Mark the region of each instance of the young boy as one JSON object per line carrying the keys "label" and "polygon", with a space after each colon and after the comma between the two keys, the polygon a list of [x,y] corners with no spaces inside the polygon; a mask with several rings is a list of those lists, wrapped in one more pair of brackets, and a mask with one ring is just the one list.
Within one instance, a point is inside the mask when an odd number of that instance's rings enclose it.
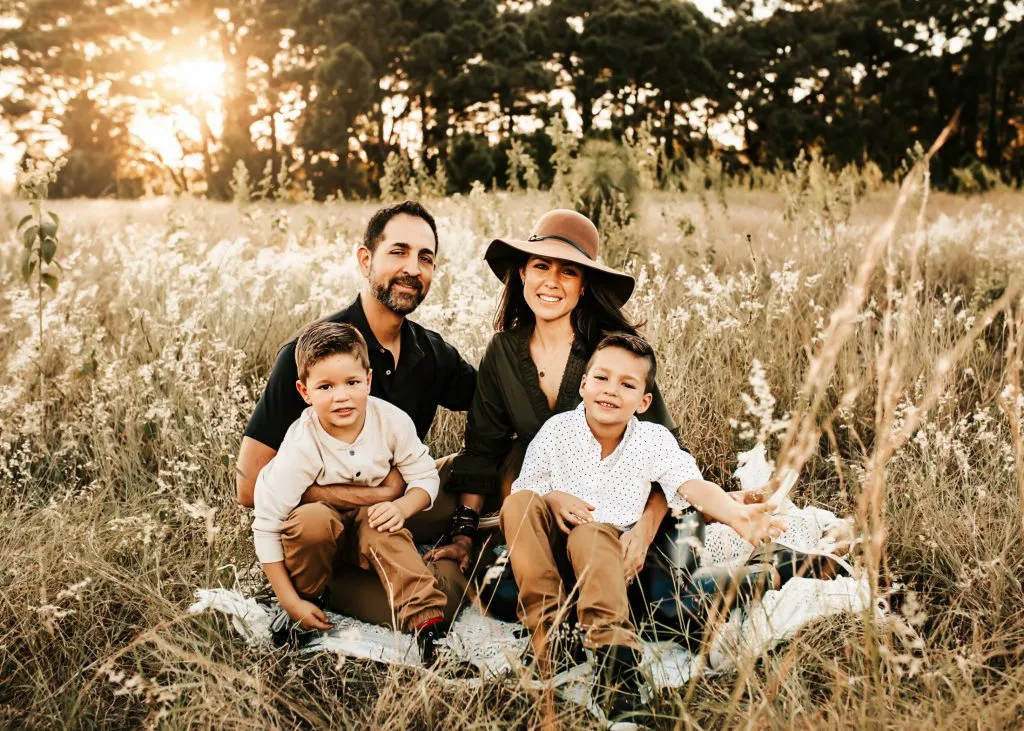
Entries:
{"label": "young boy", "polygon": [[[423,562],[404,523],[411,515],[429,508],[438,494],[439,479],[434,460],[417,436],[413,421],[400,409],[370,395],[371,374],[365,340],[352,325],[326,322],[309,325],[297,339],[295,355],[299,378],[295,386],[308,406],[289,428],[277,454],[259,474],[255,487],[255,514],[253,530],[256,553],[283,610],[274,620],[275,642],[282,644],[288,640],[291,619],[307,631],[290,637],[298,642],[308,641],[318,631],[331,629],[324,612],[326,589],[336,558],[376,571],[389,591],[391,606],[401,628],[416,634],[423,663],[433,665],[446,596],[436,587],[432,574]],[[338,510],[323,503],[298,504],[310,485],[349,484],[379,486],[394,465],[408,486],[401,498],[356,509]]]}
{"label": "young boy", "polygon": [[576,410],[551,417],[530,442],[520,474],[501,510],[501,525],[509,547],[509,558],[520,592],[520,617],[531,632],[535,655],[545,668],[566,596],[559,569],[566,556],[577,581],[577,614],[584,633],[584,645],[595,652],[602,675],[612,689],[604,704],[617,713],[630,710],[638,700],[639,679],[637,672],[639,642],[630,621],[626,576],[636,568],[625,564],[623,556],[634,537],[627,534],[641,516],[653,481],[663,486],[671,508],[685,509],[690,503],[757,543],[785,527],[767,517],[770,506],[739,504],[713,483],[704,481],[693,457],[681,449],[667,428],[634,418],[650,406],[657,365],[652,347],[639,336],[612,333],[600,342],[589,361],[579,389],[583,401]]}

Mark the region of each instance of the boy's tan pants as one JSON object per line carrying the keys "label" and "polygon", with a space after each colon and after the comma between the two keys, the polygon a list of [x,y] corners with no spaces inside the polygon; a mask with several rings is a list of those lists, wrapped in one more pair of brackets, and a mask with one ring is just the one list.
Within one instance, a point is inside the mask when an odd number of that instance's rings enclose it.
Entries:
{"label": "boy's tan pants", "polygon": [[584,644],[591,649],[611,645],[640,646],[631,625],[619,528],[606,523],[589,523],[577,526],[566,536],[558,526],[552,510],[541,496],[528,490],[509,495],[501,509],[501,526],[509,548],[509,558],[519,589],[519,617],[531,632],[535,654],[539,658],[546,658],[548,634],[563,616],[567,596],[559,567],[570,568],[576,578],[577,614],[581,627],[585,630]]}
{"label": "boy's tan pants", "polygon": [[293,510],[283,525],[281,534],[284,551],[284,562],[297,592],[306,597],[316,596],[327,586],[338,563],[359,566],[376,572],[387,594],[395,626],[411,631],[427,620],[443,617],[448,598],[437,588],[433,574],[420,557],[409,531],[404,528],[393,533],[379,531],[369,525],[368,508],[338,510],[323,503],[303,504]]}

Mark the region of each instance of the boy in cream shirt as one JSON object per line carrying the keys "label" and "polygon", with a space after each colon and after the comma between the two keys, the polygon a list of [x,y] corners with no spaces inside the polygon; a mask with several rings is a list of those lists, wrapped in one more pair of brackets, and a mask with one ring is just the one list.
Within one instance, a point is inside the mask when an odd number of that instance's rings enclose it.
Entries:
{"label": "boy in cream shirt", "polygon": [[[369,395],[371,379],[366,342],[352,325],[326,322],[312,324],[301,333],[296,344],[297,388],[308,406],[289,429],[276,455],[260,472],[255,485],[254,541],[256,552],[283,611],[274,621],[275,641],[282,644],[289,638],[289,619],[304,629],[294,639],[307,640],[316,632],[330,629],[324,610],[326,589],[336,560],[348,561],[376,571],[389,593],[391,607],[401,629],[415,633],[425,665],[433,664],[446,599],[420,556],[404,523],[411,515],[429,508],[438,494],[439,479],[434,460],[417,436],[412,419],[399,408]],[[380,485],[394,466],[407,484],[403,497],[366,507],[339,510],[323,503],[299,504],[306,489],[313,485]]]}

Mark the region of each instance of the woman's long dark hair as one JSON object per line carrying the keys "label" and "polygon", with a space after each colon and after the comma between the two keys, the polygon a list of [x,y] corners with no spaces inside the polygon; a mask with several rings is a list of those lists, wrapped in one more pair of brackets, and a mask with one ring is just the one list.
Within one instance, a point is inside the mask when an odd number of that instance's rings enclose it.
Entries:
{"label": "woman's long dark hair", "polygon": [[[644,323],[632,323],[627,319],[620,306],[601,285],[600,273],[579,265],[586,287],[571,315],[571,323],[576,339],[576,343],[588,356],[604,336],[611,332],[625,332],[636,336]],[[531,325],[535,322],[535,315],[526,303],[519,271],[528,262],[528,257],[524,255],[515,259],[509,267],[504,278],[504,288],[494,319],[493,326],[496,331],[507,331]]]}

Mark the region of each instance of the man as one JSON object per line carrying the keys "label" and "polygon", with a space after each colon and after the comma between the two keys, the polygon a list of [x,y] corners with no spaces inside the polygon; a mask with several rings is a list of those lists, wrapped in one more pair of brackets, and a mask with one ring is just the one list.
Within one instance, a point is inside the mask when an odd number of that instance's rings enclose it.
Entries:
{"label": "man", "polygon": [[[356,256],[364,281],[357,299],[347,308],[328,317],[324,321],[352,324],[368,343],[370,363],[373,373],[371,394],[397,406],[412,418],[419,438],[424,440],[439,406],[452,410],[468,410],[475,389],[476,371],[440,335],[406,319],[428,294],[438,254],[438,238],[434,219],[419,203],[408,201],[378,210],[371,218]],[[238,503],[251,508],[256,477],[277,451],[287,430],[306,406],[295,385],[298,379],[294,339],[282,346],[265,391],[245,430],[238,456],[236,484]],[[373,571],[340,567],[331,584],[329,609],[383,626],[393,624],[386,590]],[[405,490],[398,471],[394,470],[380,487],[345,485],[312,486],[303,494],[302,503],[322,502],[343,511],[398,498]],[[442,537],[455,506],[455,498],[443,489],[433,508],[411,518],[406,525],[418,543],[432,543]],[[448,598],[447,620],[451,620],[463,597],[467,582],[456,561],[444,560],[431,562],[439,585]],[[437,462],[443,485],[448,474],[448,459]]]}

